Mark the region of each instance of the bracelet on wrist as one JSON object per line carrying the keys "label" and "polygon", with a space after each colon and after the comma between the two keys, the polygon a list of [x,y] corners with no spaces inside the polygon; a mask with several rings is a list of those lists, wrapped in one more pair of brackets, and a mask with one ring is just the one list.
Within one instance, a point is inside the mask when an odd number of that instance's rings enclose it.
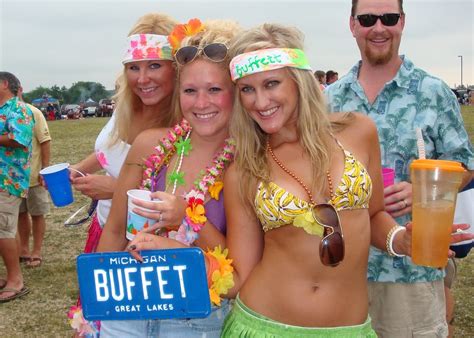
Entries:
{"label": "bracelet on wrist", "polygon": [[392,227],[387,235],[386,240],[386,248],[389,255],[393,257],[405,257],[406,255],[399,254],[394,251],[393,246],[393,242],[395,237],[397,233],[404,230],[405,229],[404,227],[399,225],[394,225],[396,226]]}

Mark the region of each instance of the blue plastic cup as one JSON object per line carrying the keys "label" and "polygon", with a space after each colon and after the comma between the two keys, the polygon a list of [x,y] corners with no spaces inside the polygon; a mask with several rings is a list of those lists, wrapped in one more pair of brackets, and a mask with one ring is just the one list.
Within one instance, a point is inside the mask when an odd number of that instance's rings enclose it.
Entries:
{"label": "blue plastic cup", "polygon": [[62,163],[53,165],[43,169],[40,172],[47,186],[47,189],[55,206],[60,207],[67,206],[73,202],[73,198],[72,189],[69,177],[69,163]]}

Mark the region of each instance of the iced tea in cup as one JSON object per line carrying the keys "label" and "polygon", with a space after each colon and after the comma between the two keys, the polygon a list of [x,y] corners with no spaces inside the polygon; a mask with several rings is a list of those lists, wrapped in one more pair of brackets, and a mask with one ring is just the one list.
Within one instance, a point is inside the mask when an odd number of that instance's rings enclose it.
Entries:
{"label": "iced tea in cup", "polygon": [[446,266],[448,257],[448,253],[451,237],[451,227],[453,223],[455,206],[457,194],[460,187],[465,170],[459,162],[427,159],[420,159],[412,162],[410,166],[411,174],[413,203],[412,208],[413,227],[412,238],[412,261],[418,265],[439,268]]}

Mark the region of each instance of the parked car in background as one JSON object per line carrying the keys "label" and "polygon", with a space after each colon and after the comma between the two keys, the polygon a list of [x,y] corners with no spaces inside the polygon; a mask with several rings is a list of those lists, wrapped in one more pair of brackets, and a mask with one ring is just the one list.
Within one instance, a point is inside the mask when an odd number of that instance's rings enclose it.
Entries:
{"label": "parked car in background", "polygon": [[113,100],[109,99],[102,99],[99,101],[99,105],[95,111],[95,115],[98,117],[109,117],[111,116],[113,112],[115,107],[115,103]]}
{"label": "parked car in background", "polygon": [[68,119],[77,119],[81,117],[82,117],[81,108],[79,105],[75,104],[66,104],[61,107],[61,115],[64,116],[64,114],[67,118]]}
{"label": "parked car in background", "polygon": [[92,106],[88,106],[90,107],[84,107],[82,111],[83,118],[84,117],[94,117],[96,116],[96,112],[98,107]]}

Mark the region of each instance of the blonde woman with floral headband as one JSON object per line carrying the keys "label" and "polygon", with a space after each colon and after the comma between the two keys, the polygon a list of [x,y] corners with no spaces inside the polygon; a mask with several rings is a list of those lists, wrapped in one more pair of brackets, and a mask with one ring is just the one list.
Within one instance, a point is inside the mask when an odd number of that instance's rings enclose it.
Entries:
{"label": "blonde woman with floral headband", "polygon": [[[175,92],[176,107],[175,116],[181,121],[170,129],[150,129],[139,135],[132,146],[119,177],[119,183],[114,194],[111,212],[99,244],[98,251],[120,251],[126,249],[127,190],[139,187],[152,190],[151,197],[162,200],[160,204],[135,201],[138,206],[156,210],[151,214],[135,208],[136,213],[158,221],[149,231],[158,232],[160,236],[149,233],[138,233],[135,238],[163,242],[156,248],[196,246],[206,249],[225,245],[226,223],[222,188],[224,172],[232,160],[234,146],[229,137],[229,123],[232,113],[234,98],[234,88],[228,69],[229,61],[227,45],[239,30],[237,23],[226,21],[210,21],[203,24],[197,19],[192,19],[186,24],[177,26],[168,38],[174,50],[178,77]],[[223,300],[219,307],[213,306],[209,317],[202,319],[131,321],[103,321],[101,335],[135,337],[151,336],[162,337],[219,337],[224,319],[230,309],[228,301]]]}
{"label": "blonde woman with floral headband", "polygon": [[[117,82],[119,90],[116,96],[117,106],[112,117],[100,133],[96,141],[94,153],[71,167],[87,175],[83,178],[75,171],[71,171],[71,180],[76,190],[98,201],[97,208],[89,228],[88,238],[85,248],[86,253],[95,251],[104,225],[109,214],[113,192],[115,188],[118,175],[132,143],[140,132],[151,127],[166,127],[171,125],[173,120],[171,109],[172,96],[175,82],[175,71],[173,65],[171,47],[168,41],[168,37],[177,22],[166,14],[150,13],[141,17],[132,28],[127,38],[122,60],[123,70]],[[72,325],[80,335],[94,336],[98,333],[99,325],[85,321],[82,316],[80,304],[71,308],[69,315]],[[102,169],[106,171],[106,175],[93,174]]]}

